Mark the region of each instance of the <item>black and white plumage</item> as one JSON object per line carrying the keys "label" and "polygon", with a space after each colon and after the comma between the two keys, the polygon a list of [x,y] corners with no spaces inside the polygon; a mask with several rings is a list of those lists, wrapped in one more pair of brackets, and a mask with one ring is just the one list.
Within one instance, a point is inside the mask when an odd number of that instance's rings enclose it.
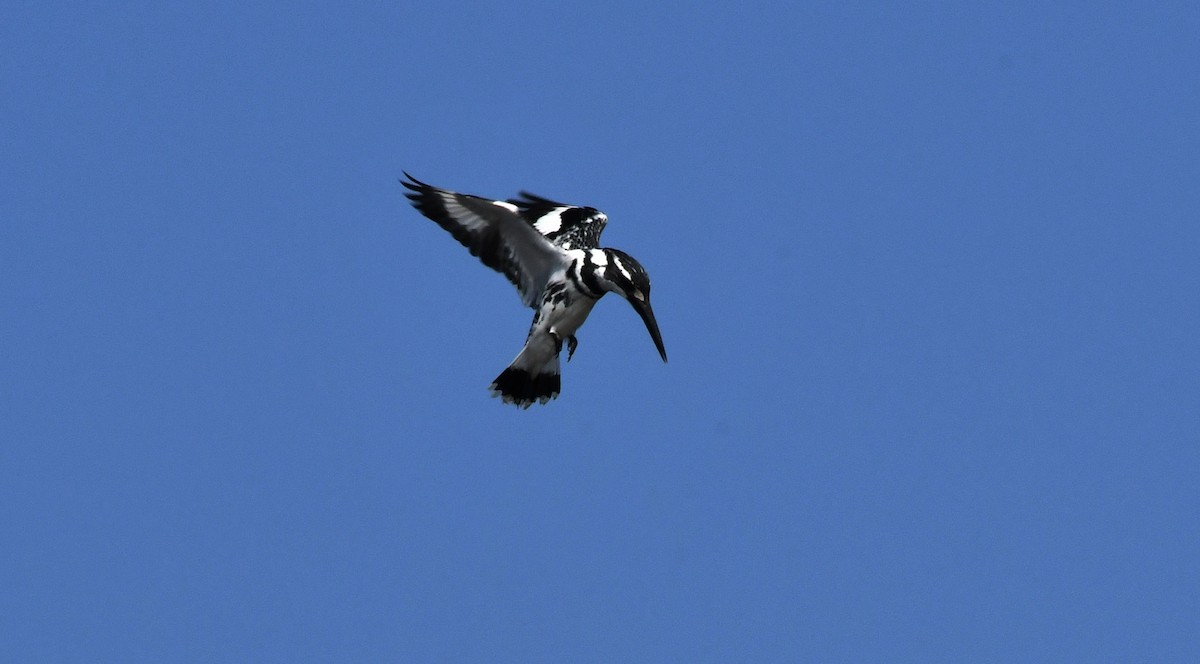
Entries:
{"label": "black and white plumage", "polygon": [[568,205],[522,191],[517,198],[501,201],[453,192],[428,185],[405,173],[408,180],[402,181],[415,208],[449,232],[485,265],[505,275],[517,288],[523,303],[536,311],[524,347],[511,364],[490,385],[494,396],[524,408],[556,398],[561,386],[559,355],[566,341],[569,361],[577,345],[575,334],[597,302],[607,292],[618,293],[640,314],[664,362],[668,360],[649,299],[651,281],[639,262],[619,250],[597,246],[608,217],[594,208]]}
{"label": "black and white plumage", "polygon": [[509,199],[508,203],[515,205],[523,218],[554,244],[564,249],[589,249],[599,247],[599,238],[607,223],[607,216],[594,208],[568,205],[538,196],[522,190],[517,198]]}

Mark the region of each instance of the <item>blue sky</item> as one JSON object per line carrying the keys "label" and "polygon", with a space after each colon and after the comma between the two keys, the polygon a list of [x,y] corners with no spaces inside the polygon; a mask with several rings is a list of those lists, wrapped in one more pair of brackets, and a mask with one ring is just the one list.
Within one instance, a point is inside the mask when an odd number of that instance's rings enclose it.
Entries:
{"label": "blue sky", "polygon": [[[695,3],[492,3],[110,4],[9,3],[0,10],[0,330],[0,650],[8,661],[1196,661],[1200,656],[1200,268],[1200,11],[1191,3]],[[636,256],[648,269],[670,364],[663,365],[635,312],[607,297],[585,325],[558,401],[522,412],[490,399],[485,387],[518,351],[530,317],[510,286],[407,205],[397,181],[402,169],[447,188],[504,198],[521,189],[603,209],[611,219],[603,241]]]}

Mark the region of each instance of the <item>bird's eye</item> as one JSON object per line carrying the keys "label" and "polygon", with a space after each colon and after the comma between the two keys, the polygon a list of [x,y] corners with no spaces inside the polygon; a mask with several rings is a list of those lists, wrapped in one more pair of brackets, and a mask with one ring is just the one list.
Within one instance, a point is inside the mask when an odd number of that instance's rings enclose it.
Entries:
{"label": "bird's eye", "polygon": [[645,297],[644,293],[641,291],[634,291],[633,295],[634,293],[635,298],[639,300],[644,302],[646,298]]}

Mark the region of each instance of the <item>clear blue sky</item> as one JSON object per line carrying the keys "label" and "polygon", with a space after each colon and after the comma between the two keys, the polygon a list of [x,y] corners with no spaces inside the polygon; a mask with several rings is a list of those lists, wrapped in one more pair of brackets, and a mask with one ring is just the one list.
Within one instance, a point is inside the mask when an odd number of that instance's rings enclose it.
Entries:
{"label": "clear blue sky", "polygon": [[[1015,662],[1200,661],[1200,12],[1194,3],[698,3],[613,3],[104,3],[5,2],[0,17],[0,658],[9,661]],[[490,398],[485,386],[517,353],[530,320],[512,288],[407,205],[397,181],[403,168],[436,185],[503,198],[523,188],[607,211],[606,241],[644,263],[671,363],[663,366],[632,308],[605,298],[583,329],[558,402],[521,412]]]}

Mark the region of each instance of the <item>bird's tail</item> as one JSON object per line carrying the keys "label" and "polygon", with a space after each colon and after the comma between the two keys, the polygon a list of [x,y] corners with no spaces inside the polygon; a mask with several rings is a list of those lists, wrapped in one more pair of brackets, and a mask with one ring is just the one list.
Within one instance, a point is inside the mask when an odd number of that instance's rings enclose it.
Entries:
{"label": "bird's tail", "polygon": [[527,353],[523,352],[490,385],[493,396],[500,397],[504,403],[513,404],[526,409],[535,402],[544,404],[558,396],[561,385],[558,354],[554,354],[550,359],[535,367],[526,357]]}

